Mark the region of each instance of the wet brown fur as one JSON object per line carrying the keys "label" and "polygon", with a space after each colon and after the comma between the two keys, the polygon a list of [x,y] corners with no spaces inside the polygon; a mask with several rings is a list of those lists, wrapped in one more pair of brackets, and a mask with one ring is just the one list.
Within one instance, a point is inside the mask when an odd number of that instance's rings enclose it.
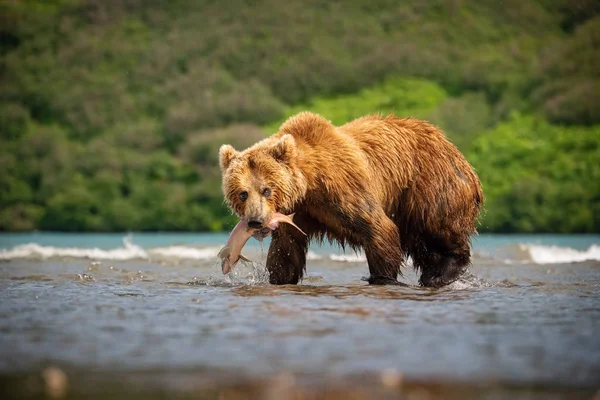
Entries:
{"label": "wet brown fur", "polygon": [[[356,249],[363,248],[366,254],[370,272],[369,282],[373,284],[397,283],[397,277],[408,256],[412,257],[414,267],[421,271],[420,283],[425,286],[440,287],[457,280],[470,264],[470,237],[474,232],[483,196],[479,179],[464,157],[435,126],[420,120],[377,115],[365,116],[337,128],[318,114],[303,112],[287,120],[274,135],[241,152],[228,145],[221,146],[220,155],[224,193],[228,205],[241,217],[266,223],[273,212],[296,213],[294,220],[309,237],[284,224],[274,232],[267,259],[271,282],[277,284],[295,284],[301,279],[305,268],[308,245],[311,239],[333,241]],[[240,191],[248,192],[248,200],[242,201],[239,196]],[[264,188],[271,189],[270,195],[265,195]]]}

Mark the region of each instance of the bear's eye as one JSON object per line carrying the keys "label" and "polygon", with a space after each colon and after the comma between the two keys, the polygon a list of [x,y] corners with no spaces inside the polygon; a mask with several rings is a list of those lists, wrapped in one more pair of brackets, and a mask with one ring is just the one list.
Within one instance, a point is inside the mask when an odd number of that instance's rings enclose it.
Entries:
{"label": "bear's eye", "polygon": [[263,196],[268,198],[271,194],[271,190],[270,188],[267,188],[263,189],[263,193],[262,191]]}
{"label": "bear's eye", "polygon": [[248,198],[248,193],[247,191],[243,191],[239,193],[239,197],[241,201],[246,201]]}

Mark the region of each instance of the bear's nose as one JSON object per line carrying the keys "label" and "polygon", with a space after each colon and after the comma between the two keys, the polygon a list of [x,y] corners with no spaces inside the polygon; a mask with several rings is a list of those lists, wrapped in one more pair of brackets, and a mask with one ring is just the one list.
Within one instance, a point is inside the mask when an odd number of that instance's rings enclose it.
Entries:
{"label": "bear's nose", "polygon": [[248,226],[251,228],[255,228],[258,229],[262,228],[262,222],[255,220],[251,220],[248,222]]}

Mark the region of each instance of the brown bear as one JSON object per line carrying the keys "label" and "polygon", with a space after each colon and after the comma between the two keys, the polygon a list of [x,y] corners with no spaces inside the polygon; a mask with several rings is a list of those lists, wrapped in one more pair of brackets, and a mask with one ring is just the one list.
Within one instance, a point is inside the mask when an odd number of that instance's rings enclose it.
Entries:
{"label": "brown bear", "polygon": [[483,195],[478,177],[466,159],[438,128],[425,121],[391,116],[368,115],[338,127],[316,113],[302,112],[288,119],[275,134],[240,152],[228,144],[220,147],[220,165],[223,177],[223,190],[228,206],[252,228],[262,228],[269,222],[274,212],[286,214],[295,213],[294,221],[308,236],[286,223],[274,231],[267,258],[267,266],[272,284],[296,284],[303,277],[309,240],[337,242],[365,252],[370,274],[368,282],[372,284],[398,284],[397,278],[405,261],[410,256],[416,269],[421,271],[419,284],[429,287],[441,287],[458,279],[470,265],[470,237],[474,232]]}

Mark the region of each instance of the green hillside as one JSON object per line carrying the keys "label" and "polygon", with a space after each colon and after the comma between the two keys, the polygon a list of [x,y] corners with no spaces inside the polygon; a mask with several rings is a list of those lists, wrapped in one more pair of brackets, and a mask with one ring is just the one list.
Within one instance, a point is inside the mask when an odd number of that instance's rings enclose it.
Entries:
{"label": "green hillside", "polygon": [[213,1],[0,0],[0,230],[219,230],[229,228],[235,220],[223,205],[217,156],[218,146],[227,142],[241,149],[272,132],[287,115],[309,108],[339,124],[362,114],[380,112],[425,118],[441,126],[474,165],[483,180],[487,203],[479,231],[526,232],[600,232],[600,81],[600,2],[589,0],[486,1],[434,0],[419,2],[378,0],[368,1],[249,1],[226,5]]}

